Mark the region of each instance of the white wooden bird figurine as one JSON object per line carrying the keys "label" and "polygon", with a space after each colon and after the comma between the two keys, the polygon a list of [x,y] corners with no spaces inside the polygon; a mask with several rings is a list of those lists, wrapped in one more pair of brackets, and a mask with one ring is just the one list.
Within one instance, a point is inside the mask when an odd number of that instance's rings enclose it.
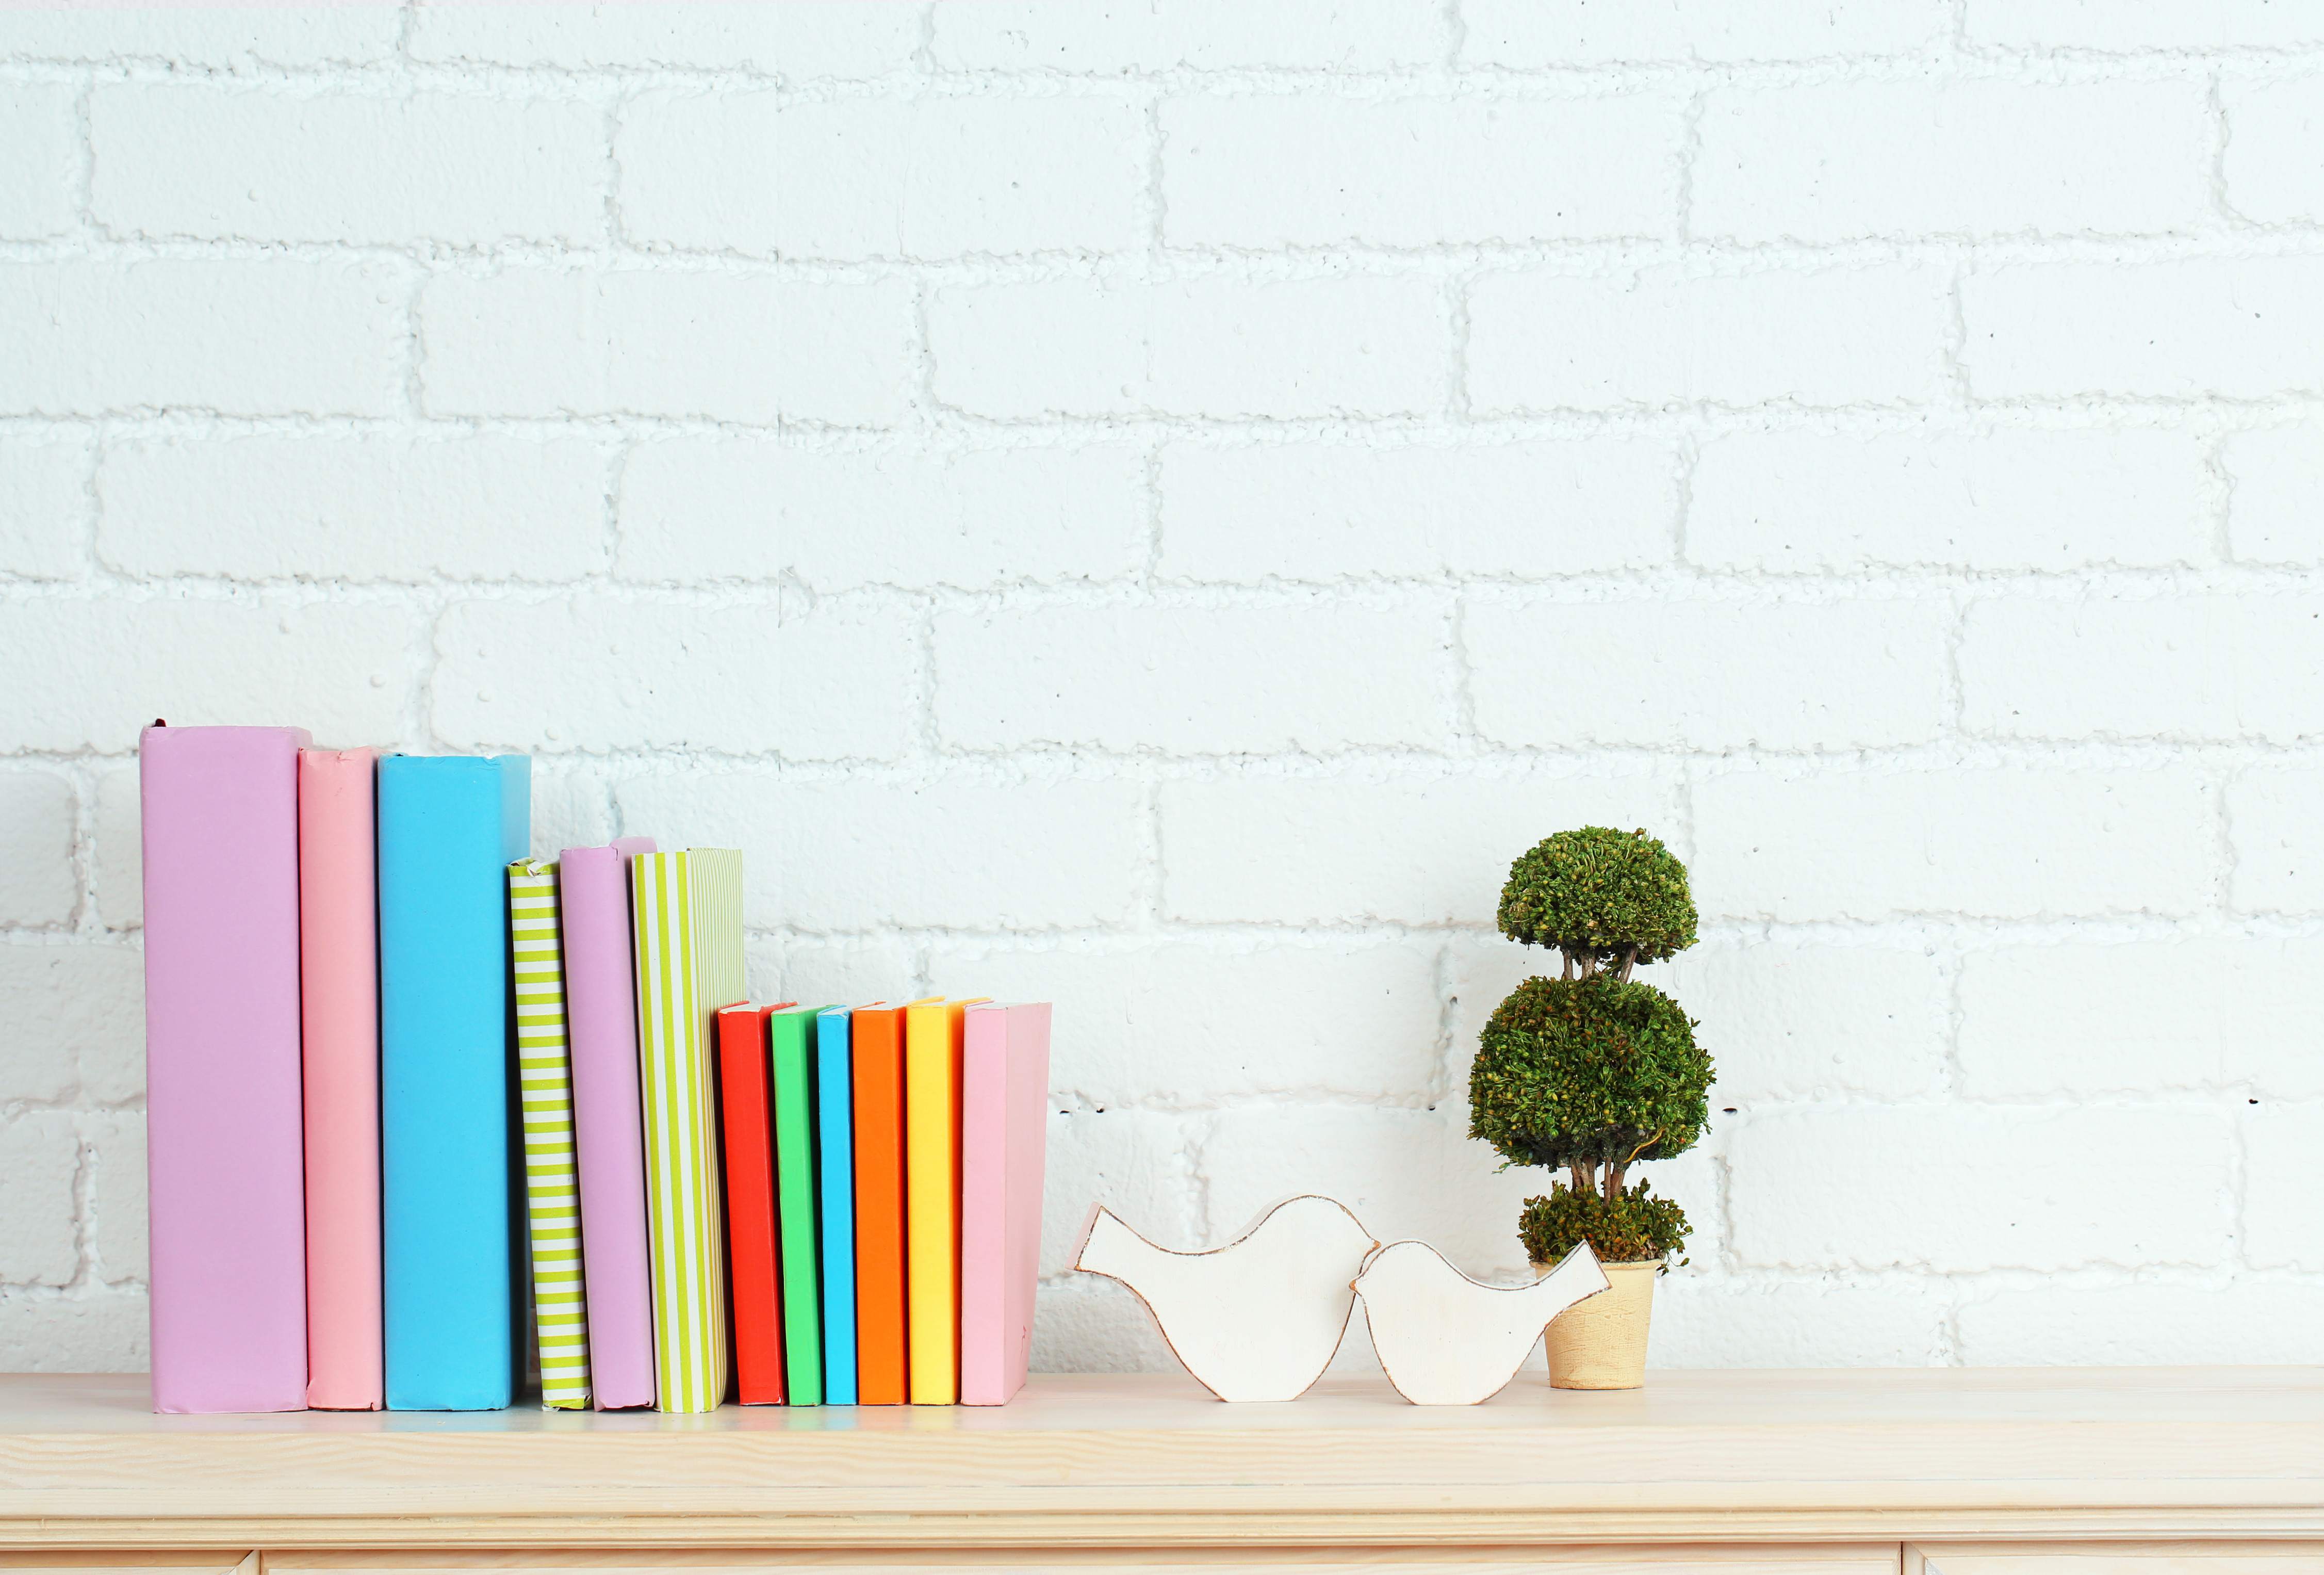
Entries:
{"label": "white wooden bird figurine", "polygon": [[1155,1318],[1167,1344],[1193,1375],[1223,1402],[1257,1402],[1294,1400],[1313,1385],[1334,1355],[1352,1312],[1354,1274],[1378,1243],[1342,1204],[1311,1194],[1278,1202],[1231,1243],[1203,1253],[1180,1253],[1153,1246],[1102,1206],[1093,1206],[1075,1260],[1075,1268],[1120,1280],[1139,1297]]}
{"label": "white wooden bird figurine", "polygon": [[1425,1243],[1408,1240],[1391,1245],[1370,1255],[1352,1287],[1363,1299],[1373,1345],[1392,1384],[1407,1401],[1418,1404],[1474,1404],[1491,1397],[1509,1383],[1551,1319],[1572,1304],[1609,1288],[1611,1284],[1588,1242],[1580,1243],[1550,1272],[1528,1286],[1508,1288],[1485,1285],[1464,1275]]}

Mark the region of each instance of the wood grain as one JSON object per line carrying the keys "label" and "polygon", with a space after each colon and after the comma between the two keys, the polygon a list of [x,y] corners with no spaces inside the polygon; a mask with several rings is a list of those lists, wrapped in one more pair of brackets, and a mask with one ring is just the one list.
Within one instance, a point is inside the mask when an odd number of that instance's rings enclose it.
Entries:
{"label": "wood grain", "polygon": [[2301,1545],[2249,1542],[2173,1542],[2116,1543],[2065,1548],[2003,1543],[1923,1544],[1907,1548],[1905,1567],[1910,1575],[2314,1575],[2324,1569],[2324,1543]]}
{"label": "wood grain", "polygon": [[0,1546],[17,1548],[553,1549],[579,1547],[882,1550],[1441,1547],[1605,1543],[1740,1543],[2324,1536],[2324,1372],[2312,1368],[1657,1374],[1640,1392],[1554,1392],[1535,1374],[1478,1407],[1411,1407],[1379,1380],[1331,1379],[1295,1404],[1225,1405],[1179,1376],[1042,1376],[1004,1408],[728,1408],[700,1416],[519,1411],[467,1414],[317,1413],[230,1417],[152,1416],[138,1378],[0,1377]]}

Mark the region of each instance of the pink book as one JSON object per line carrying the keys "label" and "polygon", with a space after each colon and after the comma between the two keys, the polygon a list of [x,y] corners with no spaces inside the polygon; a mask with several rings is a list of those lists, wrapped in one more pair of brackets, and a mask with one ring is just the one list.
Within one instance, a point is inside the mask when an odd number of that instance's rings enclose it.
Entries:
{"label": "pink book", "polygon": [[379,1013],[375,861],[375,751],[363,748],[343,751],[304,749],[299,753],[298,810],[301,1011],[304,1042],[308,1364],[307,1404],[319,1409],[378,1410],[383,1403],[379,1075]]}
{"label": "pink book", "polygon": [[964,1014],[962,1081],[959,1403],[965,1404],[1002,1405],[1014,1397],[1027,1379],[1038,1276],[1047,1120],[1050,1004],[973,1005]]}
{"label": "pink book", "polygon": [[564,849],[560,855],[560,901],[570,1066],[579,1175],[585,1302],[588,1322],[588,1357],[594,1403],[602,1409],[654,1405],[656,1396],[644,1160],[630,901],[630,860],[658,850],[651,838],[629,837],[606,847]]}
{"label": "pink book", "polygon": [[308,1376],[300,1052],[298,751],[311,741],[303,728],[166,727],[158,723],[143,733],[140,745],[144,885],[152,1396],[155,1411],[169,1413],[275,1412],[305,1408]]}

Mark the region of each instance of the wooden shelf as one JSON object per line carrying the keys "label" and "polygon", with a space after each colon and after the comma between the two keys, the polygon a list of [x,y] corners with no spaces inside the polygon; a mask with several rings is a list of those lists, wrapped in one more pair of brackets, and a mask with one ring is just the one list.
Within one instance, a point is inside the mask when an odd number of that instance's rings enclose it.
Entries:
{"label": "wooden shelf", "polygon": [[2324,1537],[2324,1367],[1656,1373],[1640,1392],[1553,1392],[1534,1374],[1478,1408],[1415,1408],[1379,1380],[1328,1379],[1303,1401],[1279,1404],[1223,1405],[1181,1376],[1044,1376],[1005,1408],[729,1408],[705,1417],[540,1412],[152,1416],[140,1376],[0,1376],[0,1544],[23,1549],[814,1548],[844,1550],[1195,1546],[1265,1549],[1986,1538]]}

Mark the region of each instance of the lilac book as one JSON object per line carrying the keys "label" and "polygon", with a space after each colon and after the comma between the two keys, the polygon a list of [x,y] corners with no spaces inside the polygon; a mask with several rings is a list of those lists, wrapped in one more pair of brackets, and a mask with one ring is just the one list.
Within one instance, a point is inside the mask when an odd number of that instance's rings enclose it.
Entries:
{"label": "lilac book", "polygon": [[144,730],[140,749],[144,884],[152,1394],[158,1413],[238,1413],[300,1410],[307,1405],[308,1342],[302,1144],[298,751],[311,741],[303,728],[164,726]]}
{"label": "lilac book", "polygon": [[561,913],[573,1106],[579,1173],[585,1300],[588,1317],[588,1357],[595,1405],[603,1409],[654,1405],[656,1387],[638,1039],[630,901],[630,862],[635,856],[658,851],[652,838],[629,837],[606,847],[563,849],[559,857]]}

